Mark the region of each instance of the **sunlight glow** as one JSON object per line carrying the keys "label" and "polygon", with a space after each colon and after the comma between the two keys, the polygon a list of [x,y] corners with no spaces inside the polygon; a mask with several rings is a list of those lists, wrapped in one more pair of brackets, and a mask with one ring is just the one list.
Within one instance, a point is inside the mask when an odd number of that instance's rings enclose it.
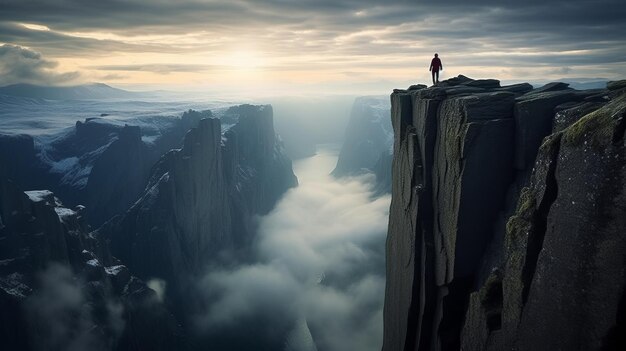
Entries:
{"label": "sunlight glow", "polygon": [[25,23],[21,23],[21,25],[27,28],[27,29],[39,31],[50,31],[50,28],[46,26],[37,24]]}
{"label": "sunlight glow", "polygon": [[264,62],[263,58],[256,52],[252,51],[238,50],[240,51],[234,51],[227,55],[222,63],[225,66],[239,70],[254,70],[259,68],[263,66]]}

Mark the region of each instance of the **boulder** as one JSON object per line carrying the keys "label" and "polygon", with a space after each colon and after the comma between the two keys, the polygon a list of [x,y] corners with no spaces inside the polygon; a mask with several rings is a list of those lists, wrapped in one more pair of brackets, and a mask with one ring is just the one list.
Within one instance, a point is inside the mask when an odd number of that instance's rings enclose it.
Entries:
{"label": "boulder", "polygon": [[612,91],[619,90],[626,88],[626,80],[621,80],[617,81],[611,81],[607,83],[607,89]]}
{"label": "boulder", "polygon": [[443,87],[448,86],[455,86],[457,85],[466,84],[473,81],[474,80],[470,78],[463,75],[459,75],[459,76],[448,79],[441,82],[438,85]]}
{"label": "boulder", "polygon": [[529,92],[533,90],[533,86],[531,84],[527,83],[519,83],[521,84],[516,84],[500,87],[502,88],[496,89],[502,91],[506,91],[518,94],[524,94]]}
{"label": "boulder", "polygon": [[500,88],[500,81],[495,79],[480,79],[472,81],[465,83],[464,84],[464,85],[472,87],[477,87],[487,89],[493,89]]}
{"label": "boulder", "polygon": [[592,102],[584,102],[580,103],[574,102],[570,102],[570,103],[559,105],[555,108],[556,112],[554,119],[553,128],[552,133],[562,131],[576,122],[584,116],[598,109],[604,105],[602,103]]}
{"label": "boulder", "polygon": [[411,91],[414,90],[420,90],[426,88],[427,88],[427,86],[422,84],[419,84],[415,85],[411,85],[407,90]]}

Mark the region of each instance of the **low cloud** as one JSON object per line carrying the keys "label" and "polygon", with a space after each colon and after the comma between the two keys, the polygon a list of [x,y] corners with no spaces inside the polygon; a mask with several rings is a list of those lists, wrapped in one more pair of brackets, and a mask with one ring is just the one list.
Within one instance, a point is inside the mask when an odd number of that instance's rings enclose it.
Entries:
{"label": "low cloud", "polygon": [[2,86],[19,83],[26,83],[42,85],[62,85],[71,83],[76,81],[81,75],[77,72],[71,72],[59,73],[55,70],[59,64],[55,62],[44,58],[40,53],[24,47],[9,44],[0,45],[0,86]]}
{"label": "low cloud", "polygon": [[221,66],[197,64],[132,64],[128,65],[114,65],[92,66],[86,68],[104,71],[129,71],[150,72],[164,74],[168,74],[174,72],[200,72],[222,67]]}
{"label": "low cloud", "polygon": [[30,339],[35,350],[66,350],[70,351],[93,350],[108,350],[111,346],[111,340],[117,339],[121,334],[124,328],[123,309],[122,305],[113,301],[104,301],[101,307],[105,310],[100,312],[100,322],[96,323],[94,307],[87,297],[84,285],[76,278],[68,267],[54,264],[41,273],[38,278],[39,290],[25,301],[24,309],[29,325]]}
{"label": "low cloud", "polygon": [[128,78],[128,76],[119,74],[107,74],[100,76],[100,79],[105,80],[120,80]]}
{"label": "low cloud", "polygon": [[328,160],[335,160],[323,153],[311,159],[295,165],[301,183],[299,187],[288,192],[272,213],[261,219],[259,233],[260,239],[256,249],[258,263],[229,270],[208,273],[201,283],[209,308],[197,320],[197,326],[203,331],[229,330],[236,336],[235,330],[243,330],[254,321],[261,329],[268,325],[283,332],[282,343],[287,339],[292,351],[316,349],[306,341],[311,336],[319,350],[379,350],[382,342],[382,312],[384,293],[384,246],[390,198],[386,196],[376,199],[371,198],[370,176],[340,181],[326,175],[334,165]]}
{"label": "low cloud", "polygon": [[164,300],[166,289],[166,282],[161,279],[156,278],[148,280],[147,285],[149,288],[155,291],[158,301],[162,303]]}

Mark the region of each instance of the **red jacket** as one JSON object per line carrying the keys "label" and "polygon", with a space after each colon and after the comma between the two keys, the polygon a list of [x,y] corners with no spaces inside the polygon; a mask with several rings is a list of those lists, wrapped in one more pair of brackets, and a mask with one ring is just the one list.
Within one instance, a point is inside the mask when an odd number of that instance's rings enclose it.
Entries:
{"label": "red jacket", "polygon": [[442,64],[440,59],[438,58],[433,58],[431,62],[430,69],[435,72],[440,70],[441,67],[442,69]]}

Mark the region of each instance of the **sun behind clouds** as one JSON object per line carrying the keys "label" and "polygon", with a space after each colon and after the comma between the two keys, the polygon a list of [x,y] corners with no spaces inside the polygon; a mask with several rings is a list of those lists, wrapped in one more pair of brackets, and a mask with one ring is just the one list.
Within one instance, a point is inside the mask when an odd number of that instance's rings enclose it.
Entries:
{"label": "sun behind clouds", "polygon": [[263,58],[258,52],[250,50],[238,50],[228,53],[230,54],[225,55],[222,63],[225,67],[230,68],[237,70],[252,71],[262,69],[265,64],[265,60]]}

